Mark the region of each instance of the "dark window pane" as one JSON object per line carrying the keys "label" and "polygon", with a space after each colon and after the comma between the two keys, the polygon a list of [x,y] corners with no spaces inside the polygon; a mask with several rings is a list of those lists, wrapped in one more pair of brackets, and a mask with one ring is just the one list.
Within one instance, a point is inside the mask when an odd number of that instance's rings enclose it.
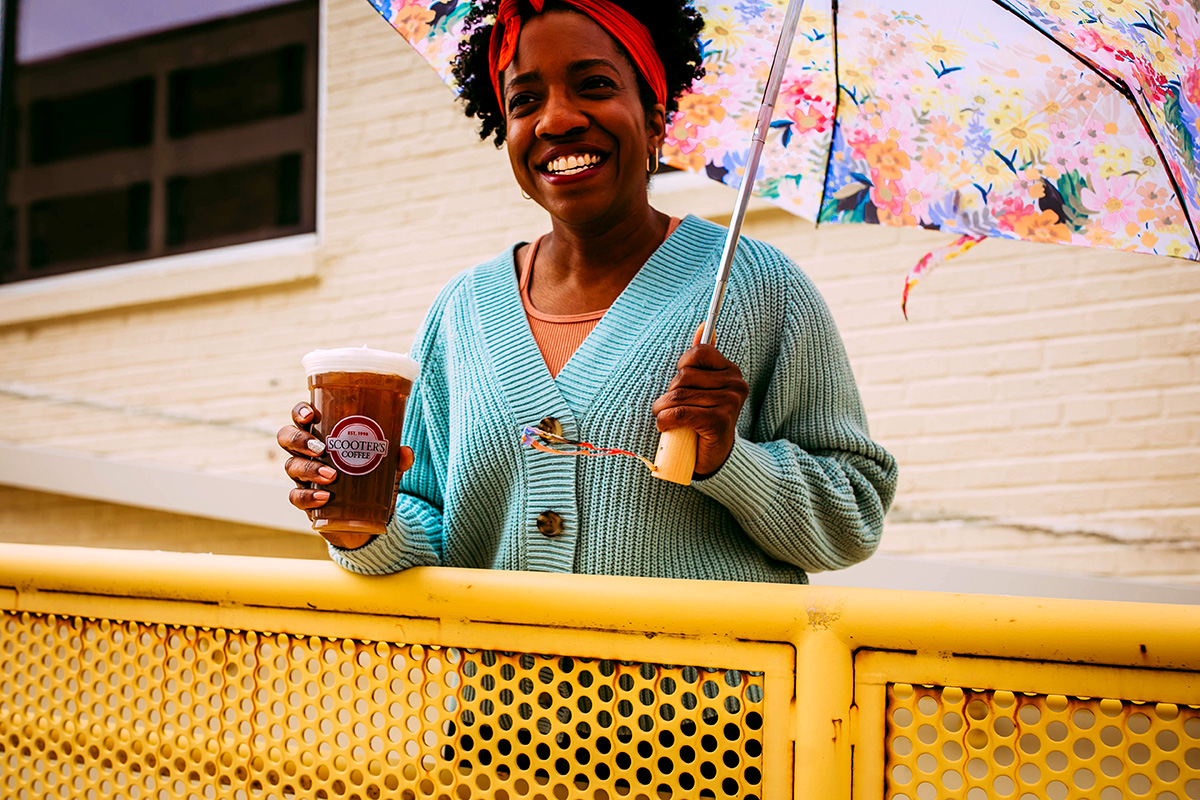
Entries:
{"label": "dark window pane", "polygon": [[140,183],[119,190],[55,198],[31,204],[29,211],[29,265],[32,270],[44,269],[61,263],[141,253],[147,249],[150,196],[150,184]]}
{"label": "dark window pane", "polygon": [[300,201],[301,181],[301,169],[302,159],[300,153],[293,153],[282,156],[279,160],[279,182],[277,220],[278,226],[287,226],[299,224],[301,215]]}
{"label": "dark window pane", "polygon": [[151,143],[153,128],[154,80],[150,76],[84,93],[36,101],[30,107],[30,158],[33,164],[44,164],[65,159],[90,155],[108,150],[146,146]]}
{"label": "dark window pane", "polygon": [[269,232],[277,227],[298,224],[300,220],[300,200],[299,195],[301,154],[288,154],[279,158],[203,174],[173,177],[167,182],[168,246],[190,245],[212,239],[256,232]]}
{"label": "dark window pane", "polygon": [[175,139],[191,134],[299,112],[303,109],[304,46],[297,44],[262,54],[210,66],[172,71],[169,81],[170,98],[169,133]]}
{"label": "dark window pane", "polygon": [[3,228],[0,232],[0,283],[11,280],[16,266],[15,252],[16,240],[16,227],[17,213],[14,207],[6,207],[3,214]]}
{"label": "dark window pane", "polygon": [[17,151],[18,134],[20,122],[20,116],[23,112],[22,108],[10,100],[5,102],[0,118],[0,125],[3,125],[3,142],[2,146],[3,154],[3,164],[5,169],[11,170],[18,166]]}

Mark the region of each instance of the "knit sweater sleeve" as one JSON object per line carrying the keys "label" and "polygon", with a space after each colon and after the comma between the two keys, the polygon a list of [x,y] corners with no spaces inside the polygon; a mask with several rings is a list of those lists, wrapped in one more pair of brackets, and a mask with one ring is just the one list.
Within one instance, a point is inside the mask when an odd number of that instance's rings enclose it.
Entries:
{"label": "knit sweater sleeve", "polygon": [[395,511],[385,534],[376,536],[365,545],[355,549],[344,549],[329,545],[330,557],[345,569],[362,574],[388,574],[412,567],[441,565],[443,549],[443,506],[445,471],[444,459],[437,458],[435,442],[445,442],[447,417],[444,407],[449,394],[445,361],[445,340],[442,325],[447,309],[465,278],[465,273],[442,290],[417,334],[412,354],[422,368],[407,403],[401,443],[414,449],[414,465],[401,477]]}
{"label": "knit sweater sleeve", "polygon": [[729,458],[714,475],[694,483],[695,488],[728,507],[749,537],[770,556],[811,572],[843,568],[868,558],[878,546],[885,514],[893,498],[898,477],[894,458],[870,438],[866,419],[841,338],[824,300],[798,268],[788,262],[788,270],[771,292],[786,291],[774,314],[763,313],[759,331],[746,331],[766,353],[756,374],[746,376],[752,392],[739,420],[738,433]]}

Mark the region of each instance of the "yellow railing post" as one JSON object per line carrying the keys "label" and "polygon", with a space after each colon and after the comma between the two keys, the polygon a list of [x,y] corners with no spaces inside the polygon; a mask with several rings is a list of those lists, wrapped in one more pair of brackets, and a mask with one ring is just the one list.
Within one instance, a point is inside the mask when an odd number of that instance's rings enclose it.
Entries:
{"label": "yellow railing post", "polygon": [[795,780],[795,798],[826,798],[830,800],[849,800],[851,787],[848,778],[851,768],[851,712],[853,701],[853,668],[851,651],[835,632],[823,627],[812,627],[801,632],[797,642]]}

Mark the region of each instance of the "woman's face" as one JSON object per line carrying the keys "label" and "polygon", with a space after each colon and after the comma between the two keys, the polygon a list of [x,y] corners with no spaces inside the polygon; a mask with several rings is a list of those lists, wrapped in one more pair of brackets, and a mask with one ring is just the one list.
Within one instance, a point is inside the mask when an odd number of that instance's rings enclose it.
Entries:
{"label": "woman's face", "polygon": [[503,76],[507,147],[513,172],[522,189],[558,220],[577,225],[613,224],[648,207],[646,179],[648,157],[656,152],[664,134],[665,116],[661,104],[648,113],[641,102],[635,70],[606,31],[585,15],[566,11],[554,11],[534,16],[523,23],[516,55]]}

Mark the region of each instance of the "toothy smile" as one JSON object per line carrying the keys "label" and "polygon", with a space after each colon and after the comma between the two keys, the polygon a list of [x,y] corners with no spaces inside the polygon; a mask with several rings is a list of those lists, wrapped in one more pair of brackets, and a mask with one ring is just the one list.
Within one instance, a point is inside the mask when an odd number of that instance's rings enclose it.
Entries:
{"label": "toothy smile", "polygon": [[595,166],[602,161],[600,156],[590,153],[582,153],[580,154],[556,158],[547,164],[544,168],[546,172],[555,175],[573,175]]}

